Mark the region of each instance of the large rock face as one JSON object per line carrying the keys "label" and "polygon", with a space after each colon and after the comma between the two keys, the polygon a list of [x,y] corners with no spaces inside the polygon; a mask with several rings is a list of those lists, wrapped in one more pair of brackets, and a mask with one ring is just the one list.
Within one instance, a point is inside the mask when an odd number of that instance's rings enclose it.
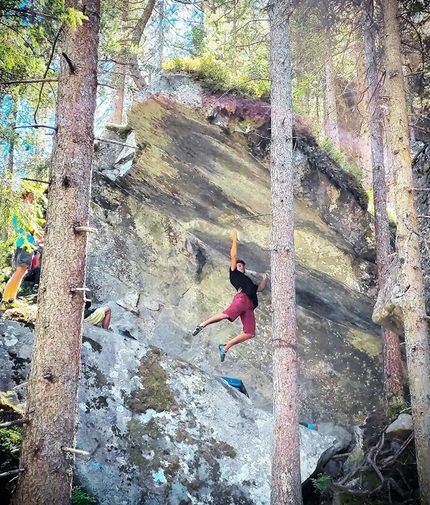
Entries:
{"label": "large rock face", "polygon": [[[204,96],[195,84],[182,77],[161,80],[162,93],[149,93],[131,109],[126,135],[120,128],[107,134],[111,139],[128,143],[128,147],[100,142],[94,179],[92,224],[100,231],[90,240],[87,284],[93,289],[93,300],[112,307],[112,332],[85,325],[79,411],[78,448],[90,451],[90,456],[77,459],[77,475],[86,489],[103,505],[150,503],[154,505],[202,504],[215,505],[264,505],[269,503],[271,424],[271,304],[270,287],[260,295],[256,338],[232,349],[221,365],[216,348],[240,331],[239,323],[219,323],[192,338],[191,331],[197,323],[226,307],[235,293],[228,280],[231,229],[239,230],[239,254],[247,263],[247,270],[258,282],[270,266],[270,196],[267,160],[254,157],[258,150],[244,130],[249,118],[230,107],[217,107],[217,98]],[[353,180],[320,150],[310,136],[296,129],[295,172],[295,220],[298,351],[300,363],[299,390],[302,420],[315,423],[322,421],[348,425],[362,420],[379,402],[382,389],[380,331],[371,321],[374,290],[373,239],[370,217],[365,210],[365,196]],[[32,341],[31,333],[8,320],[0,323],[0,389],[9,390],[24,379],[28,371]],[[332,441],[304,428],[301,432],[302,480],[310,476],[323,452],[333,453]],[[250,394],[250,400],[228,386],[219,376],[242,378]],[[265,114],[254,121],[260,134],[268,129]],[[253,103],[245,103],[251,116]]]}
{"label": "large rock face", "polygon": [[[219,377],[210,376],[184,360],[168,356],[157,348],[146,343],[145,334],[139,334],[139,342],[92,326],[84,325],[81,384],[79,394],[77,447],[91,454],[76,457],[76,476],[87,491],[102,505],[133,505],[150,503],[156,505],[200,504],[205,505],[265,505],[270,503],[271,414],[255,407],[248,398],[231,387]],[[22,383],[28,373],[33,338],[31,332],[12,321],[0,321],[0,391],[15,390],[20,400],[26,396],[22,388],[15,385]],[[322,454],[336,450],[336,440],[301,426],[301,469],[303,482],[313,473]]]}
{"label": "large rock face", "polygon": [[[93,223],[100,232],[91,240],[88,273],[95,299],[113,308],[113,327],[132,331],[144,327],[148,340],[173,355],[180,356],[208,373],[240,377],[245,383],[255,404],[271,410],[271,322],[270,287],[260,295],[256,338],[232,349],[221,366],[216,347],[240,332],[240,323],[222,323],[210,327],[196,337],[191,337],[191,329],[199,322],[227,307],[234,293],[228,279],[230,236],[232,228],[239,231],[239,256],[246,260],[248,272],[258,281],[270,267],[270,194],[267,162],[254,156],[245,134],[239,131],[239,123],[229,120],[222,127],[210,124],[205,114],[205,96],[187,78],[179,76],[163,80],[129,112],[128,135],[109,133],[109,137],[137,147],[133,148],[101,143],[98,148],[94,185]],[[300,392],[303,420],[347,423],[358,421],[378,404],[382,390],[380,329],[371,322],[374,290],[373,238],[370,215],[364,210],[365,196],[352,180],[305,135],[297,134],[295,156],[295,238],[297,258],[297,315],[300,367]],[[116,301],[139,312],[125,317],[118,310]],[[218,122],[225,110],[216,115],[213,96],[209,120]]]}

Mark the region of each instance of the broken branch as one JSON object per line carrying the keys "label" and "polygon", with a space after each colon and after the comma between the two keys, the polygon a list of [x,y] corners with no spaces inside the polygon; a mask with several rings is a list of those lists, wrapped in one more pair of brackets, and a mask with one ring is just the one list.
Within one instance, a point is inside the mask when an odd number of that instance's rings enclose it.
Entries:
{"label": "broken branch", "polygon": [[13,426],[17,426],[29,423],[30,422],[28,418],[22,418],[24,419],[20,419],[13,421],[2,423],[0,424],[0,428],[5,428]]}
{"label": "broken branch", "polygon": [[24,471],[25,470],[21,468],[19,469],[13,470],[6,472],[0,474],[0,478],[8,477],[11,476],[16,475]]}
{"label": "broken branch", "polygon": [[125,147],[129,147],[134,149],[138,149],[138,147],[125,143],[113,140],[105,139],[97,137],[96,136],[94,140],[95,140],[103,142],[110,143],[123,146]]}
{"label": "broken branch", "polygon": [[64,447],[63,446],[62,450],[70,453],[80,455],[89,456],[90,454],[89,452],[72,448]]}

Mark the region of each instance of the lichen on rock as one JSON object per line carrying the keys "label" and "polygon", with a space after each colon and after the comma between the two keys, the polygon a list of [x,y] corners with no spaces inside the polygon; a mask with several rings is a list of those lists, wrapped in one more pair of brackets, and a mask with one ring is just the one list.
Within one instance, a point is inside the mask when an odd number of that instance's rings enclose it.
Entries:
{"label": "lichen on rock", "polygon": [[172,410],[176,410],[177,405],[173,396],[167,383],[167,375],[161,364],[160,353],[157,349],[153,348],[149,350],[147,355],[141,359],[138,371],[138,376],[141,382],[141,388],[134,391],[128,397],[125,402],[128,408],[133,412],[143,414],[152,408],[156,412],[162,412]]}

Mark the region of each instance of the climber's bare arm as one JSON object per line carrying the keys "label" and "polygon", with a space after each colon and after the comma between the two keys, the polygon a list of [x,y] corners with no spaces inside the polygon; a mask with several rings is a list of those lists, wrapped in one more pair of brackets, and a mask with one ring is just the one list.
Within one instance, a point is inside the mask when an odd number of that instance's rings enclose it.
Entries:
{"label": "climber's bare arm", "polygon": [[232,233],[232,241],[230,257],[231,255],[231,261],[230,266],[231,270],[235,270],[236,269],[237,261],[237,231],[234,230]]}
{"label": "climber's bare arm", "polygon": [[267,274],[265,273],[263,274],[263,278],[262,280],[258,286],[257,291],[260,292],[264,290],[266,286],[267,276]]}

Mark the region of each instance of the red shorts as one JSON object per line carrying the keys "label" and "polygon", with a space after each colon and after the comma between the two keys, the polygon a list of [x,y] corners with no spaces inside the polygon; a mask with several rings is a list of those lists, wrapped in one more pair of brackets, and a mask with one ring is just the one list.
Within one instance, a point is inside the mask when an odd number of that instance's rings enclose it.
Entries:
{"label": "red shorts", "polygon": [[227,309],[222,312],[228,316],[228,318],[231,322],[235,320],[240,316],[242,323],[244,333],[255,335],[256,325],[254,311],[254,304],[244,293],[240,292],[235,295],[231,304]]}

